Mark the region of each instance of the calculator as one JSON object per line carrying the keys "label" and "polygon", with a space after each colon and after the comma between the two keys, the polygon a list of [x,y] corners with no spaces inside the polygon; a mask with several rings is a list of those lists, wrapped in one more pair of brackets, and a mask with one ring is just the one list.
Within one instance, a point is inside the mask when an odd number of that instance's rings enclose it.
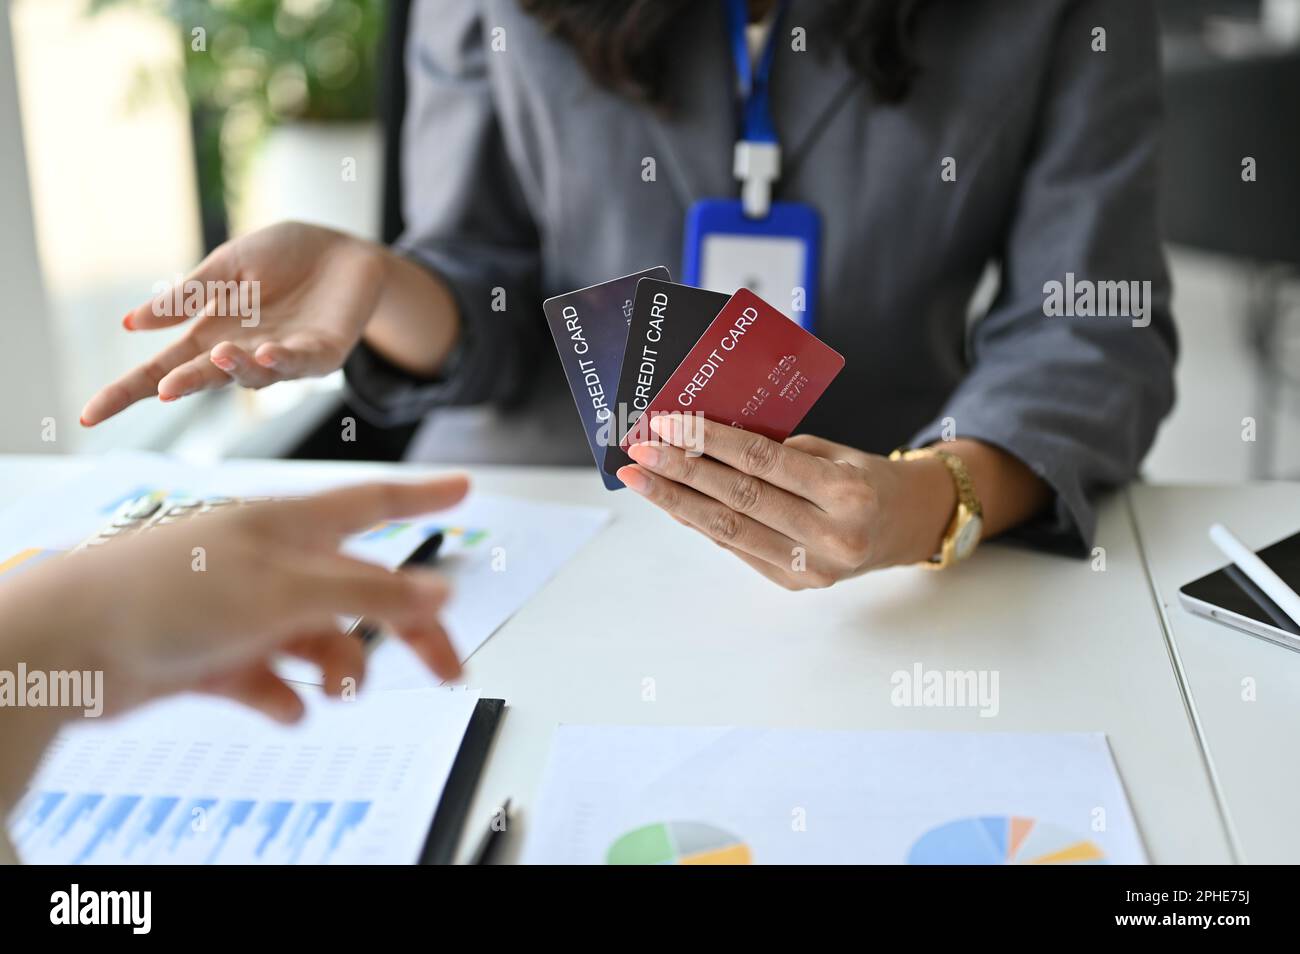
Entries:
{"label": "calculator", "polygon": [[[270,501],[271,497],[242,497],[180,498],[168,499],[155,494],[149,494],[126,501],[118,508],[108,522],[94,534],[76,546],[74,550],[82,550],[103,545],[117,539],[160,527],[198,518],[209,514],[255,503]],[[302,499],[289,497],[276,499]]]}

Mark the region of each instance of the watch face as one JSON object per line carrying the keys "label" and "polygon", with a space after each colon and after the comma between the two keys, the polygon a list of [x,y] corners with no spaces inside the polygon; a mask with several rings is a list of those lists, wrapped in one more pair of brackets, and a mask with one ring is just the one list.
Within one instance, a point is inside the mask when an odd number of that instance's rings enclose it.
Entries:
{"label": "watch face", "polygon": [[966,559],[974,550],[982,534],[982,518],[978,516],[971,516],[958,531],[954,541],[954,554],[957,559]]}

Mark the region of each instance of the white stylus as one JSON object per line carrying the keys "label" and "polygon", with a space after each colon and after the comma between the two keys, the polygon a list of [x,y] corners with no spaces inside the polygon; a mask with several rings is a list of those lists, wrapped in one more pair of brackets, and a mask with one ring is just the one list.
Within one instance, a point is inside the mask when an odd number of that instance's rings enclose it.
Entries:
{"label": "white stylus", "polygon": [[1209,537],[1222,552],[1254,583],[1295,622],[1300,626],[1300,596],[1262,560],[1224,526],[1216,523],[1209,528]]}

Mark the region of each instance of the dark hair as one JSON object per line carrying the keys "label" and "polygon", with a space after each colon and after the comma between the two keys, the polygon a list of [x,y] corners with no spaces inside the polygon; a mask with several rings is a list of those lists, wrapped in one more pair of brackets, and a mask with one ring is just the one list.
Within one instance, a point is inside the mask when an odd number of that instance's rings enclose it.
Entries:
{"label": "dark hair", "polygon": [[[537,17],[547,29],[571,44],[593,79],[602,85],[657,106],[665,106],[665,72],[669,67],[674,29],[692,5],[722,0],[521,0],[525,11]],[[824,0],[822,17],[808,27],[811,51],[818,36],[841,37],[840,48],[850,66],[868,81],[878,99],[894,103],[905,97],[917,69],[910,47],[913,20],[923,0]]]}

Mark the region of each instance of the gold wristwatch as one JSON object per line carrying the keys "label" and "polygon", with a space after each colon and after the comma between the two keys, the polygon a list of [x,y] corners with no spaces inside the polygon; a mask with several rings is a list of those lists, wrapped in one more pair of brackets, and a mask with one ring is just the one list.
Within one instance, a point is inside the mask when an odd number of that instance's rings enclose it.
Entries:
{"label": "gold wristwatch", "polygon": [[972,481],[963,461],[954,454],[932,448],[923,448],[912,450],[897,449],[889,455],[891,460],[939,459],[947,467],[953,479],[958,498],[955,512],[943,538],[939,553],[920,565],[932,569],[944,569],[956,562],[968,558],[975,550],[981,538],[983,527],[983,512]]}

